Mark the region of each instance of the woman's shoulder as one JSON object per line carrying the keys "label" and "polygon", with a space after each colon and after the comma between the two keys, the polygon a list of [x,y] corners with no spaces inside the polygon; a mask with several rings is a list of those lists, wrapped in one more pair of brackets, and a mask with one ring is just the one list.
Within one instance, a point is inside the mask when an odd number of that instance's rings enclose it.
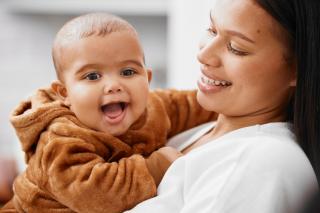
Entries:
{"label": "woman's shoulder", "polygon": [[291,132],[292,126],[290,123],[270,123],[268,124],[260,125],[256,125],[251,131],[252,134],[249,136],[249,130],[247,136],[244,134],[235,138],[238,142],[243,141],[244,145],[242,156],[243,155],[256,160],[252,162],[266,161],[272,165],[281,166],[286,166],[295,164],[303,162],[309,164],[308,159],[302,149],[297,142],[295,137],[292,131]]}
{"label": "woman's shoulder", "polygon": [[[265,155],[269,154],[264,151],[271,149],[275,151],[284,152],[295,151],[300,153],[304,153],[296,141],[295,136],[292,131],[292,126],[290,123],[282,122],[275,123],[270,123],[261,125],[257,125],[241,128],[228,133],[221,137],[215,140],[215,142],[224,143],[230,146],[237,146],[244,150],[251,150],[260,151],[264,152],[264,156]],[[290,146],[292,150],[287,150]]]}
{"label": "woman's shoulder", "polygon": [[[295,137],[291,129],[291,124],[283,122],[277,123],[270,123],[262,125],[256,125],[242,128],[228,133],[190,152],[190,157],[201,158],[207,154],[206,161],[211,161],[207,164],[214,166],[219,162],[224,162],[225,159],[233,159],[230,164],[230,165],[241,168],[247,171],[249,168],[255,171],[263,173],[271,171],[277,173],[277,172],[281,173],[286,171],[286,174],[295,174],[301,172],[313,175],[313,170],[309,161],[303,150],[296,141]],[[208,126],[202,126],[199,131],[211,127],[207,125]]]}
{"label": "woman's shoulder", "polygon": [[[245,184],[257,183],[257,187],[268,183],[274,187],[284,187],[280,190],[286,189],[294,195],[297,191],[301,191],[307,189],[311,191],[317,188],[317,180],[313,169],[309,160],[304,152],[297,142],[291,130],[291,125],[287,123],[271,123],[269,124],[252,126],[229,135],[224,138],[225,141],[214,141],[221,143],[221,148],[217,148],[216,153],[218,153],[222,150],[228,150],[223,152],[228,155],[221,158],[232,159],[229,164],[224,164],[224,168],[230,168],[230,172],[228,177]],[[214,168],[215,162],[211,162]],[[210,165],[208,169],[212,169]],[[211,150],[214,150],[213,145]]]}
{"label": "woman's shoulder", "polygon": [[[248,138],[247,144],[243,149],[240,155],[238,164],[239,168],[244,168],[244,172],[254,171],[254,174],[261,176],[271,176],[284,183],[285,184],[299,184],[301,182],[316,183],[316,180],[314,172],[310,162],[303,150],[296,141],[295,137],[291,130],[291,125],[286,123],[275,123],[271,124],[257,126],[255,137]],[[246,140],[244,137],[238,140]]]}
{"label": "woman's shoulder", "polygon": [[[295,136],[292,131],[292,125],[289,123],[268,123],[270,124],[257,125],[253,137],[248,138],[248,151],[253,153],[253,155],[256,155],[263,159],[268,157],[270,161],[278,161],[283,162],[296,160],[308,161],[306,156],[302,149],[297,142]],[[244,137],[240,140],[246,140],[246,137]]]}

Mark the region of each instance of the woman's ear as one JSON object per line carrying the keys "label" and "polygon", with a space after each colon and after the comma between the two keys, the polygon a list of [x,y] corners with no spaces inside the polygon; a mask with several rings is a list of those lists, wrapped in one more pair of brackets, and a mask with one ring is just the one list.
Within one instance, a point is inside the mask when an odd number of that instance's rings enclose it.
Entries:
{"label": "woman's ear", "polygon": [[289,83],[290,86],[292,87],[296,87],[297,77],[297,65],[295,61],[292,66],[293,66],[292,71],[291,79]]}
{"label": "woman's ear", "polygon": [[54,81],[51,85],[51,87],[53,91],[66,106],[70,106],[71,105],[69,99],[67,92],[67,90],[65,86],[62,82],[58,81]]}
{"label": "woman's ear", "polygon": [[149,85],[152,79],[152,70],[151,69],[147,69],[147,70],[148,79]]}

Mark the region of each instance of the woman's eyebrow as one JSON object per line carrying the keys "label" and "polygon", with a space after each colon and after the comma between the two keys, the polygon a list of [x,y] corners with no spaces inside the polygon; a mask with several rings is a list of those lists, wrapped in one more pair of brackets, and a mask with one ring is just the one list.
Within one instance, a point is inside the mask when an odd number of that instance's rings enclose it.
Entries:
{"label": "woman's eyebrow", "polygon": [[[225,30],[225,32],[232,36],[236,36],[251,43],[255,43],[254,41],[247,36],[246,36],[243,34],[239,32],[231,30]],[[212,11],[210,11],[210,20],[212,25],[215,25],[214,19],[213,18]]]}
{"label": "woman's eyebrow", "polygon": [[229,35],[236,36],[251,43],[255,43],[254,41],[243,34],[239,32],[230,30],[225,30]]}
{"label": "woman's eyebrow", "polygon": [[209,16],[211,23],[212,24],[214,24],[213,15],[212,16],[212,11],[211,9]]}

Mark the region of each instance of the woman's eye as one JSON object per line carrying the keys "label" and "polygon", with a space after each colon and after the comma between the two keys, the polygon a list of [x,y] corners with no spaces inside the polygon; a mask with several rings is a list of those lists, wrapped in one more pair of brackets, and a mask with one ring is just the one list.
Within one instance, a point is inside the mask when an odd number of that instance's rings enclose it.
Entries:
{"label": "woman's eye", "polygon": [[134,70],[130,69],[124,69],[126,70],[122,70],[120,74],[120,75],[125,76],[131,76],[135,74],[136,72]]}
{"label": "woman's eye", "polygon": [[101,75],[97,73],[90,73],[86,75],[85,78],[86,79],[91,81],[96,80],[102,77],[101,76]]}
{"label": "woman's eye", "polygon": [[216,36],[217,32],[216,31],[213,27],[210,27],[206,30],[208,31],[210,35],[215,36]]}
{"label": "woman's eye", "polygon": [[228,43],[227,47],[228,51],[229,51],[234,54],[240,56],[244,56],[248,55],[248,53],[243,51],[238,50],[232,47],[231,43]]}

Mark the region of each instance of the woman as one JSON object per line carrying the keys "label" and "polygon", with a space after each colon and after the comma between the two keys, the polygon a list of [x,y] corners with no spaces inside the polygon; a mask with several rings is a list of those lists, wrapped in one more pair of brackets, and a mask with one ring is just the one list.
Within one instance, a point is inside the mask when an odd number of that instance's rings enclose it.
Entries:
{"label": "woman", "polygon": [[218,0],[211,11],[211,25],[204,39],[201,43],[198,58],[201,65],[201,76],[198,82],[198,102],[208,110],[219,112],[218,120],[214,123],[201,126],[183,133],[172,139],[168,144],[181,150],[185,155],[173,163],[167,172],[158,189],[158,196],[142,203],[129,212],[181,212],[186,213],[201,212],[239,212],[243,213],[256,212],[278,213],[283,212],[298,212],[305,202],[318,188],[316,173],[319,178],[320,108],[320,89],[319,20],[320,2],[316,0]]}

